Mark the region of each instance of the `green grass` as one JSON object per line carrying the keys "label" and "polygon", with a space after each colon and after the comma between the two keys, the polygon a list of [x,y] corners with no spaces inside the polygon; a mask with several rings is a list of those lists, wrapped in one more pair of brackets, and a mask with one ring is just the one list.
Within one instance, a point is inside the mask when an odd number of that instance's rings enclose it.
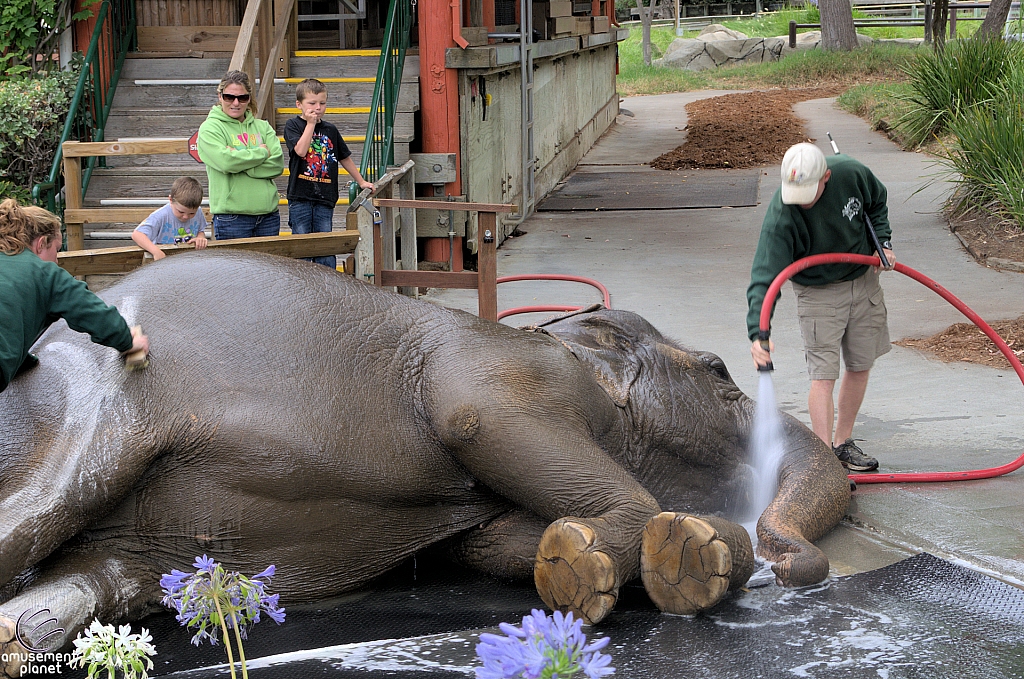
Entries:
{"label": "green grass", "polygon": [[893,125],[894,121],[905,115],[912,105],[906,100],[911,91],[910,86],[904,82],[878,82],[855,85],[847,90],[837,98],[838,106],[868,121],[874,129],[886,131],[902,146],[907,147],[907,141]]}
{"label": "green grass", "polygon": [[[819,49],[788,56],[779,63],[737,67],[711,72],[694,73],[677,69],[644,66],[642,60],[641,28],[631,26],[629,38],[620,44],[620,72],[618,83],[620,93],[626,95],[650,94],[727,87],[783,87],[823,85],[882,79],[903,80],[907,77],[899,70],[913,53],[912,49],[888,45],[875,45],[848,53],[823,53]],[[802,23],[818,22],[817,10],[792,9],[763,14],[759,17],[721,21],[723,25],[752,37],[787,36],[790,19]],[[858,32],[876,38],[923,38],[923,27],[883,27],[879,28],[859,28]],[[653,58],[660,57],[676,37],[673,25],[652,26]],[[973,35],[982,22],[963,21],[958,24],[958,36],[963,39]],[[696,38],[699,31],[685,31],[683,38]],[[799,29],[801,33],[817,29]],[[854,19],[864,17],[858,12]]]}
{"label": "green grass", "polygon": [[[915,48],[893,45],[873,45],[850,52],[829,52],[821,50],[805,50],[790,55],[778,62],[741,66],[698,72],[643,65],[639,29],[632,30],[629,39],[620,44],[620,74],[617,80],[619,92],[624,95],[641,95],[715,88],[725,89],[848,85],[867,80],[900,80],[906,78],[901,69],[914,54]],[[662,52],[674,38],[674,31],[670,28],[652,30],[652,43]]]}

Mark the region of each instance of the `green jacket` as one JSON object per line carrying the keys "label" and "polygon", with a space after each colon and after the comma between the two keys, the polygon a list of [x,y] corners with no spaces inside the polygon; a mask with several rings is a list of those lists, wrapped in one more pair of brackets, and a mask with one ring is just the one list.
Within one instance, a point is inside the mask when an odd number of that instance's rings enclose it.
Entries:
{"label": "green jacket", "polygon": [[34,362],[32,358],[26,361],[31,347],[47,327],[60,318],[64,318],[73,330],[90,334],[94,342],[108,346],[122,352],[132,348],[133,341],[129,327],[116,308],[106,304],[80,281],[52,262],[44,261],[30,251],[25,250],[16,255],[0,254],[0,377],[0,391],[4,390],[25,363],[30,367]]}
{"label": "green jacket", "polygon": [[230,214],[261,215],[270,214],[278,209],[279,194],[273,180],[283,173],[283,152],[276,133],[267,121],[255,118],[248,109],[243,120],[232,119],[218,105],[212,108],[206,120],[200,127],[197,140],[197,149],[200,157],[206,166],[209,182],[210,209],[212,214]]}
{"label": "green jacket", "polygon": [[[747,317],[748,335],[751,340],[757,338],[761,308],[769,286],[775,278],[785,267],[806,256],[833,252],[869,255],[876,254],[867,232],[863,214],[868,213],[880,243],[889,240],[891,233],[888,217],[886,188],[865,165],[850,157],[840,154],[826,157],[827,163],[832,173],[819,200],[809,209],[781,203],[781,188],[773,195],[764,219],[751,271],[751,281],[747,290],[748,312]],[[857,279],[869,269],[866,265],[847,264],[827,264],[809,268],[793,276],[791,281],[810,286]]]}

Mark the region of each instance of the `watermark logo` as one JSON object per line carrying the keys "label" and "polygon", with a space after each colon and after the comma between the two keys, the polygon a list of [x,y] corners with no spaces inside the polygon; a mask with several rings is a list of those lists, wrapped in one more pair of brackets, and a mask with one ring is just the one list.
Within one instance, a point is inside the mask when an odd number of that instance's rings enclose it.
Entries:
{"label": "watermark logo", "polygon": [[9,671],[14,667],[18,667],[18,677],[45,675],[53,675],[60,676],[67,668],[71,667],[72,653],[62,653],[57,651],[63,643],[66,631],[48,608],[35,611],[26,611],[19,616],[15,626],[15,639],[27,652],[5,652],[0,655],[0,664],[6,665]]}
{"label": "watermark logo", "polygon": [[59,626],[59,622],[47,607],[34,612],[28,611],[23,612],[17,621],[15,632],[18,643],[27,650],[34,653],[47,653],[55,651],[61,642],[66,629]]}

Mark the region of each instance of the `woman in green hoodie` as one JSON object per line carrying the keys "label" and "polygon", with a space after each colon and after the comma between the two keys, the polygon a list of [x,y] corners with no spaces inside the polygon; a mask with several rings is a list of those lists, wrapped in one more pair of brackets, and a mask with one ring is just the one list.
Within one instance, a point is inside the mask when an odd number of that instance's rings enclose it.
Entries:
{"label": "woman in green hoodie", "polygon": [[206,165],[209,182],[209,196],[215,236],[217,240],[259,236],[276,236],[280,233],[279,197],[274,179],[283,173],[283,152],[276,133],[267,121],[257,118],[248,75],[241,71],[229,71],[218,85],[218,105],[214,106],[199,130],[197,144],[199,156]]}

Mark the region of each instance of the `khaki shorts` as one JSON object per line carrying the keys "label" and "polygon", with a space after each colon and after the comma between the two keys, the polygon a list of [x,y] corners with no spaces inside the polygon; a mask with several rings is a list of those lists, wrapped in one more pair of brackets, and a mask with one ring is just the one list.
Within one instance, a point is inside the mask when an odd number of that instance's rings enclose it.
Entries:
{"label": "khaki shorts", "polygon": [[887,314],[878,273],[871,269],[858,279],[819,286],[806,286],[793,282],[809,375],[812,380],[837,380],[840,375],[840,349],[847,371],[866,371],[872,367],[875,359],[890,351],[890,339],[887,326]]}

